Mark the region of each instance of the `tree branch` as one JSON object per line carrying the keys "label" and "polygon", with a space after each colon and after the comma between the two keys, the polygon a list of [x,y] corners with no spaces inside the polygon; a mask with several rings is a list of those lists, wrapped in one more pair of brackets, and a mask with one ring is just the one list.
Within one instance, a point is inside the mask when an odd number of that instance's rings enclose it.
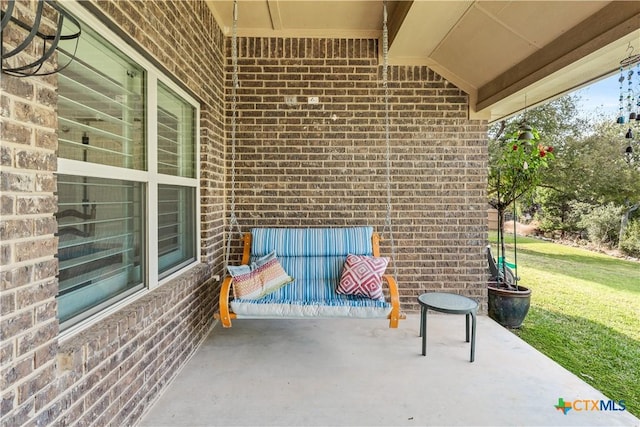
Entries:
{"label": "tree branch", "polygon": [[506,120],[502,120],[500,123],[500,127],[495,137],[495,138],[497,141],[504,132],[507,126]]}

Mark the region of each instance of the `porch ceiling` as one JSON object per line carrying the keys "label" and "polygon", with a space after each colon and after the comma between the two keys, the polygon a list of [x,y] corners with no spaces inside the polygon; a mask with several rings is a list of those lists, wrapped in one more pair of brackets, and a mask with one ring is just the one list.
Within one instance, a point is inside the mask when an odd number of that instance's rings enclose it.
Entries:
{"label": "porch ceiling", "polygon": [[[470,95],[472,115],[494,121],[517,112],[526,106],[531,106],[577,88],[616,71],[622,58],[628,57],[627,45],[631,42],[636,53],[640,52],[640,1],[458,1],[390,0],[389,5],[389,27],[390,37],[389,60],[391,64],[427,65]],[[239,0],[239,36],[291,37],[381,37],[382,1],[354,0],[347,1],[325,0]],[[232,0],[207,0],[208,5],[224,32],[230,36],[232,23]]]}

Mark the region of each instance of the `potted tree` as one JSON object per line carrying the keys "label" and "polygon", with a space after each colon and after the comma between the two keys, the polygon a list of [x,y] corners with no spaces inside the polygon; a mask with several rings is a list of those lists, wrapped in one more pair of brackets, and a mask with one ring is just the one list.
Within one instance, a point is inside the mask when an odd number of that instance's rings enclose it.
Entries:
{"label": "potted tree", "polygon": [[[496,137],[490,141],[490,165],[488,181],[489,204],[498,211],[498,232],[497,261],[493,257],[488,247],[488,257],[491,276],[488,288],[488,306],[489,316],[504,326],[515,328],[520,327],[528,311],[530,304],[531,290],[518,284],[517,269],[515,265],[507,263],[505,255],[505,214],[509,207],[513,207],[515,221],[515,202],[535,189],[541,182],[541,168],[547,167],[548,163],[553,157],[553,147],[540,144],[540,135],[537,130],[524,123],[516,130],[505,133],[507,126],[503,121]],[[514,244],[514,260],[517,260],[517,245]]]}

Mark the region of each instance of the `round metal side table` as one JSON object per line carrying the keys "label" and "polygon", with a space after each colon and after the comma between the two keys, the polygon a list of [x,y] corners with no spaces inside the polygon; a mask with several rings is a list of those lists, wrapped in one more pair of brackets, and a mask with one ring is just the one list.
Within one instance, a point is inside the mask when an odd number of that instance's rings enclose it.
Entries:
{"label": "round metal side table", "polygon": [[[466,338],[466,342],[471,341],[471,347],[470,362],[474,362],[475,350],[476,320],[478,304],[475,300],[467,297],[451,293],[432,292],[422,294],[417,298],[421,308],[420,336],[422,337],[422,355],[426,357],[426,347],[427,333],[426,329],[427,323],[427,311],[432,310],[444,313],[453,314],[465,314]],[[470,319],[471,321],[471,340],[470,337]]]}

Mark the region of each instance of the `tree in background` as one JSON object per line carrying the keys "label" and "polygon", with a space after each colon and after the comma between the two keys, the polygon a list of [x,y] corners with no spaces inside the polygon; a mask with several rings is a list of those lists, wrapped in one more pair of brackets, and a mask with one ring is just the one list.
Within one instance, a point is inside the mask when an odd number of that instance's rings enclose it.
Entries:
{"label": "tree in background", "polygon": [[619,223],[615,239],[609,242],[615,247],[623,238],[630,219],[640,207],[640,163],[626,154],[626,148],[629,144],[620,125],[610,123],[610,120],[604,119],[589,126],[589,133],[579,138],[570,138],[558,149],[559,159],[545,173],[545,188],[538,190],[537,200],[543,207],[539,215],[541,229],[577,233],[587,229],[588,221],[584,222],[583,217],[596,219],[597,215],[587,215],[592,211],[608,206],[610,211],[619,208]]}
{"label": "tree in background", "polygon": [[[612,123],[612,119],[601,116],[585,118],[578,111],[579,97],[572,95],[559,98],[544,105],[533,108],[526,112],[526,121],[540,132],[539,144],[553,147],[556,158],[548,167],[539,169],[536,189],[519,196],[518,203],[523,211],[536,212],[540,230],[584,237],[589,227],[589,217],[594,221],[599,217],[591,213],[598,209],[608,209],[611,213],[619,210],[618,229],[613,244],[634,248],[640,245],[640,236],[635,230],[640,228],[632,223],[640,221],[640,150],[637,143],[633,153],[626,153],[630,141],[624,137],[628,127]],[[519,115],[493,125],[489,129],[490,149],[490,170],[496,167],[499,157],[500,141],[513,134],[524,119],[523,115]],[[490,172],[489,192],[490,198],[495,194]],[[591,224],[591,230],[597,229],[597,224]]]}

